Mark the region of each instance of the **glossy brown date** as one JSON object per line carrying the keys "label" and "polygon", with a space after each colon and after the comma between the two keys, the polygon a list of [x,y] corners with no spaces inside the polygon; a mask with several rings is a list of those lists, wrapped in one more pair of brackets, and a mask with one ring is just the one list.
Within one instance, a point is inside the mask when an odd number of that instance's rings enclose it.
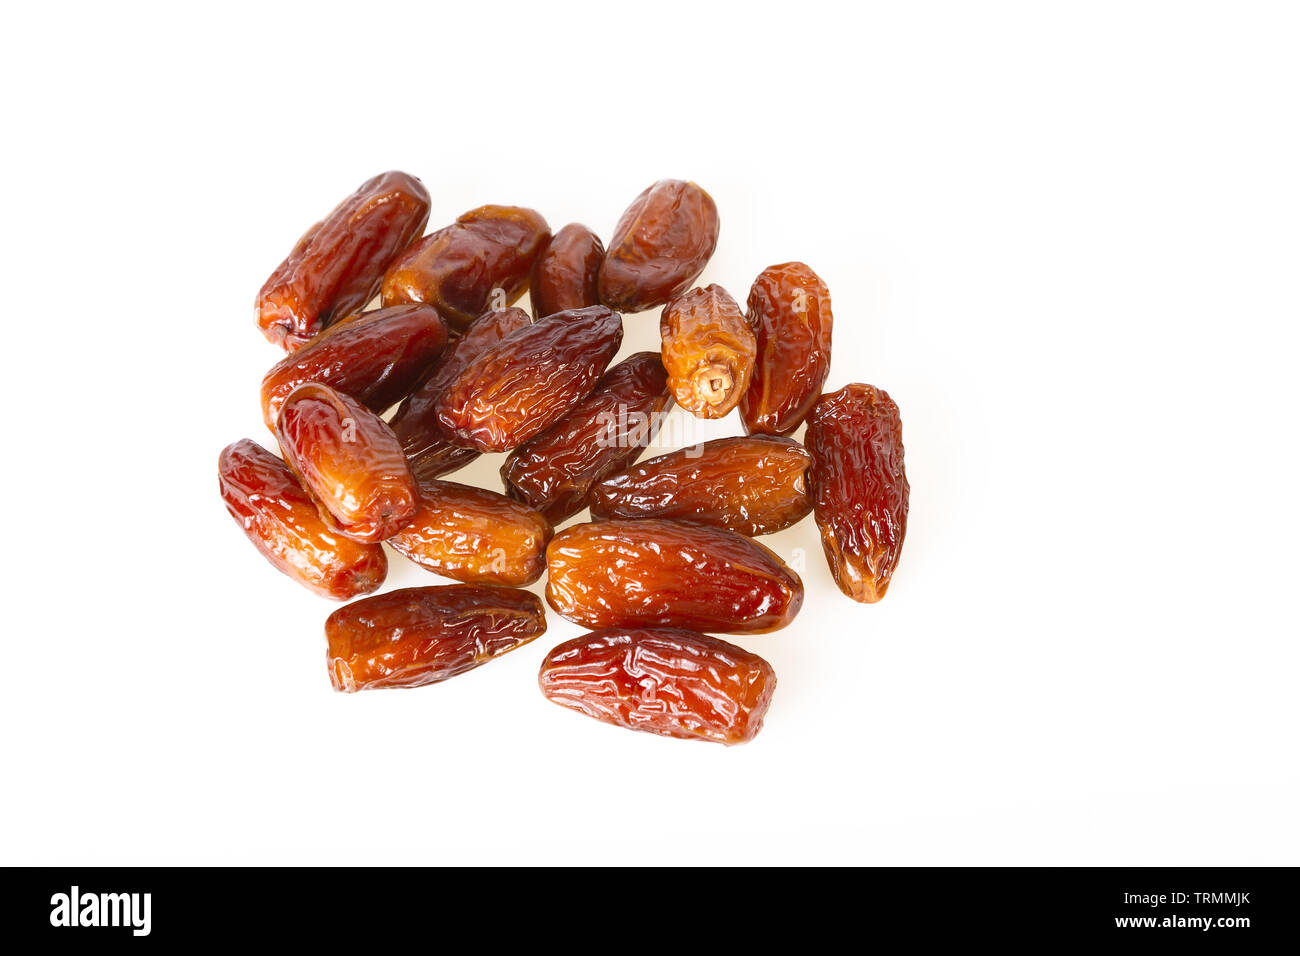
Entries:
{"label": "glossy brown date", "polygon": [[858,602],[873,603],[884,597],[895,570],[905,536],[908,510],[909,486],[905,473],[899,409],[886,392],[868,385],[856,383],[821,397],[810,414],[805,440],[813,461],[810,473],[815,518],[821,532],[824,551],[834,579],[842,592]]}
{"label": "glossy brown date", "polygon": [[550,606],[566,619],[588,627],[679,627],[718,633],[762,633],[782,628],[794,618],[803,600],[803,582],[775,553],[745,536],[723,529],[661,519],[642,519],[579,524],[558,533],[547,548],[548,578],[546,592]]}
{"label": "glossy brown date", "polygon": [[230,515],[235,518],[256,548],[279,570],[322,597],[338,600],[346,600],[375,591],[386,579],[387,559],[381,546],[360,543],[344,536],[322,519],[316,503],[280,458],[246,438],[230,445],[219,456],[220,491]]}
{"label": "glossy brown date", "polygon": [[625,211],[615,227],[599,276],[599,295],[604,304],[620,312],[638,312],[663,304],[688,289],[704,269],[715,250],[719,233],[719,220],[716,206],[710,195],[693,182],[662,180],[644,190]]}
{"label": "glossy brown date", "polygon": [[393,548],[422,567],[437,574],[473,584],[519,587],[534,583],[545,569],[545,548],[552,535],[551,523],[537,511],[496,492],[447,481],[427,480],[419,483],[419,509],[408,527],[387,541]]}
{"label": "glossy brown date", "polygon": [[555,525],[584,509],[591,487],[605,476],[627,467],[653,439],[672,400],[667,387],[667,377],[657,353],[642,351],[609,369],[592,393],[556,425],[515,449],[499,471],[508,495],[541,511]]}
{"label": "glossy brown date", "polygon": [[615,726],[677,738],[702,740],[731,745],[748,742],[760,731],[776,685],[775,671],[764,659],[726,641],[687,630],[672,628],[604,629],[575,638],[554,648],[543,661],[538,680],[543,694],[553,702]]}
{"label": "glossy brown date", "polygon": [[596,234],[581,224],[573,223],[560,228],[533,263],[529,285],[529,291],[534,317],[541,318],[562,311],[600,304],[598,287],[599,271],[604,258],[604,247]]}
{"label": "glossy brown date", "polygon": [[258,323],[266,337],[291,352],[307,343],[313,336],[339,318],[361,309],[379,290],[386,268],[423,231],[428,219],[430,204],[428,192],[418,178],[393,170],[370,179],[322,220],[306,232],[262,287],[256,302]]}
{"label": "glossy brown date", "polygon": [[488,453],[511,450],[559,421],[593,390],[622,342],[622,317],[602,306],[558,313],[518,330],[471,360],[440,394],[436,403],[439,420],[455,441]]}
{"label": "glossy brown date", "polygon": [[833,318],[829,291],[825,283],[804,263],[793,262],[768,267],[756,279],[749,294],[746,317],[753,329],[757,344],[757,358],[749,387],[741,402],[741,416],[748,434],[790,435],[803,423],[818,398],[830,368]]}
{"label": "glossy brown date", "polygon": [[273,430],[284,399],[298,386],[310,382],[325,384],[352,397],[374,411],[382,412],[401,399],[414,387],[446,346],[448,336],[446,326],[435,310],[427,306],[411,305],[373,311],[351,318],[338,328],[327,330],[302,349],[278,362],[264,377],[260,392],[265,423]]}
{"label": "glossy brown date", "polygon": [[675,399],[680,406],[698,417],[711,419],[723,417],[739,403],[749,386],[756,353],[754,334],[735,300],[719,285],[691,290],[671,300],[663,310],[660,323],[663,361]]}
{"label": "glossy brown date", "polygon": [[437,308],[449,325],[460,332],[487,309],[503,309],[520,297],[527,288],[530,271],[536,257],[551,236],[545,219],[533,210],[521,207],[488,205],[467,212],[454,223],[427,236],[394,261],[383,278],[382,299],[384,306],[421,301]]}
{"label": "glossy brown date", "polygon": [[793,439],[757,437],[718,439],[653,458],[610,476],[592,488],[589,503],[593,519],[669,518],[720,527],[751,536],[777,532],[798,522],[812,510],[807,478],[812,456]]}
{"label": "glossy brown date", "polygon": [[401,589],[354,602],[334,612],[326,621],[327,663],[333,689],[344,692],[390,688],[411,688],[439,682],[465,672],[532,641],[547,629],[541,601],[529,592],[510,588],[487,588],[461,584]]}
{"label": "glossy brown date", "polygon": [[532,323],[528,313],[517,307],[486,313],[475,320],[460,338],[451,344],[439,359],[431,375],[401,403],[391,422],[417,479],[433,479],[457,470],[478,458],[481,453],[473,448],[456,445],[438,419],[436,402],[450,382],[456,378],[471,360],[515,331]]}
{"label": "glossy brown date", "polygon": [[286,462],[324,510],[329,521],[345,535],[361,542],[380,543],[398,532],[415,517],[418,499],[415,483],[398,440],[384,420],[348,396],[315,382],[300,386],[287,396],[278,416],[275,432]]}

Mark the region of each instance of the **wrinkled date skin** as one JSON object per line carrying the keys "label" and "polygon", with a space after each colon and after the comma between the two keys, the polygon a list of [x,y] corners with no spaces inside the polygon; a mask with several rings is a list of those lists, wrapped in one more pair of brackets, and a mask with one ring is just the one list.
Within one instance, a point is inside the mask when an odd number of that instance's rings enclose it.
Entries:
{"label": "wrinkled date skin", "polygon": [[545,569],[545,548],[552,535],[551,523],[537,511],[495,492],[448,481],[428,480],[419,484],[420,505],[413,522],[387,542],[397,551],[431,572],[467,583],[519,587],[534,583]]}
{"label": "wrinkled date skin", "polygon": [[372,178],[307,232],[264,284],[256,301],[258,324],[267,338],[292,352],[337,319],[360,309],[378,292],[387,267],[424,230],[430,212],[430,196],[418,178],[394,170]]}
{"label": "wrinkled date skin", "polygon": [[227,509],[259,551],[280,571],[319,595],[336,600],[348,600],[377,590],[387,578],[387,559],[381,546],[364,544],[347,538],[324,521],[315,502],[280,458],[246,438],[225,448],[219,458],[220,490]]}
{"label": "wrinkled date skin", "polygon": [[538,679],[542,693],[553,702],[615,726],[677,738],[702,740],[731,745],[748,742],[760,731],[776,685],[775,671],[765,660],[733,644],[692,631],[673,628],[605,629],[577,637],[554,648],[544,659]]}
{"label": "wrinkled date skin", "polygon": [[792,262],[766,268],[754,282],[749,295],[746,315],[757,341],[757,359],[748,389],[741,402],[741,416],[748,434],[790,435],[803,423],[819,396],[830,368],[833,318],[829,291],[825,283],[804,263]]}
{"label": "wrinkled date skin", "polygon": [[751,536],[777,532],[802,520],[812,509],[807,477],[812,457],[802,446],[789,438],[754,437],[718,439],[647,460],[605,480],[593,487],[589,501],[593,519],[669,518],[720,527]]}
{"label": "wrinkled date skin", "polygon": [[561,422],[515,449],[500,470],[508,495],[541,511],[553,523],[559,523],[585,508],[591,487],[605,476],[629,466],[652,440],[672,402],[667,383],[667,377],[657,353],[645,352],[635,354],[609,370],[592,393]]}
{"label": "wrinkled date skin", "polygon": [[721,418],[737,406],[749,387],[756,354],[756,343],[754,334],[735,300],[721,286],[712,285],[701,289],[694,289],[675,298],[665,307],[661,315],[662,358],[675,399],[679,405],[696,416],[707,419]]}
{"label": "wrinkled date skin", "polygon": [[317,383],[308,383],[294,390],[283,403],[276,425],[276,436],[287,463],[324,510],[327,517],[344,535],[362,542],[380,543],[398,532],[415,517],[418,501],[416,485],[398,440],[384,420],[344,394]]}
{"label": "wrinkled date skin", "polygon": [[728,530],[668,520],[642,519],[576,525],[556,534],[547,549],[548,578],[546,592],[548,602],[563,618],[588,627],[680,627],[716,633],[763,633],[784,627],[796,616],[803,599],[803,582],[774,552],[744,536]]}
{"label": "wrinkled date skin", "polygon": [[542,318],[558,312],[600,304],[598,285],[599,273],[605,252],[599,237],[584,225],[574,223],[565,226],[557,232],[532,265],[529,292],[535,318]]}
{"label": "wrinkled date skin", "polygon": [[600,271],[599,294],[604,304],[620,312],[637,312],[664,304],[687,289],[702,272],[715,250],[719,233],[719,219],[716,206],[710,195],[693,182],[662,180],[649,187],[634,200],[617,223]]}
{"label": "wrinkled date skin", "polygon": [[334,689],[343,692],[390,688],[411,688],[444,681],[530,642],[546,631],[544,612],[539,598],[526,591],[509,588],[487,588],[461,584],[401,589],[355,602],[336,611],[326,620],[327,666]]}
{"label": "wrinkled date skin", "polygon": [[265,424],[273,430],[283,401],[297,386],[310,382],[322,383],[350,396],[376,412],[382,412],[409,394],[441,353],[448,342],[447,327],[434,309],[426,306],[413,305],[381,309],[349,318],[336,329],[327,330],[305,347],[283,359],[265,375],[260,391]]}
{"label": "wrinkled date skin", "polygon": [[622,317],[602,306],[558,313],[518,330],[471,360],[447,386],[436,402],[439,420],[456,442],[485,452],[508,452],[562,419],[593,390],[622,343]]}
{"label": "wrinkled date skin", "polygon": [[476,318],[491,308],[500,309],[512,304],[527,288],[531,266],[551,236],[545,219],[533,210],[520,207],[488,205],[467,212],[451,225],[430,234],[412,246],[391,265],[383,279],[382,301],[385,306],[420,301],[434,306],[456,331],[464,330]]}
{"label": "wrinkled date skin", "polygon": [[895,570],[905,536],[909,502],[909,485],[905,473],[899,409],[886,392],[866,384],[850,384],[840,391],[822,396],[810,415],[805,440],[813,459],[811,478],[815,518],[821,532],[824,551],[833,576],[841,591],[855,601],[872,604],[884,597]]}
{"label": "wrinkled date skin", "polygon": [[438,419],[436,404],[440,395],[473,358],[503,340],[506,336],[532,323],[528,313],[517,307],[486,313],[474,321],[462,336],[445,351],[430,376],[401,403],[391,422],[417,479],[432,479],[460,469],[479,457],[480,452],[474,448],[457,446]]}

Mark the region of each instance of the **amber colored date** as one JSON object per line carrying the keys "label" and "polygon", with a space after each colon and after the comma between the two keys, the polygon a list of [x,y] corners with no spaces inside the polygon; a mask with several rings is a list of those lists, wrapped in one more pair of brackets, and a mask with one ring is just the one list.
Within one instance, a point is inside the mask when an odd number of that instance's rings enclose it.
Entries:
{"label": "amber colored date", "polygon": [[600,271],[599,294],[604,304],[620,312],[637,312],[663,304],[686,290],[702,272],[715,250],[719,233],[719,219],[716,206],[710,195],[693,182],[662,180],[649,187],[634,200],[617,223]]}
{"label": "amber colored date", "polygon": [[776,685],[775,671],[763,658],[717,638],[678,628],[604,629],[575,638],[554,648],[543,661],[538,680],[542,693],[553,702],[606,723],[675,738],[703,740],[730,745],[748,742],[760,731]]}
{"label": "amber colored date", "polygon": [[593,390],[622,342],[622,317],[602,306],[558,313],[518,330],[471,360],[447,386],[436,402],[439,420],[456,441],[489,453],[511,450],[559,421]]}
{"label": "amber colored date", "polygon": [[495,492],[449,481],[427,480],[419,483],[419,509],[408,527],[387,541],[393,548],[422,567],[437,574],[468,583],[520,587],[536,582],[545,568],[545,548],[552,535],[551,523],[535,510]]}
{"label": "amber colored date", "polygon": [[432,304],[455,330],[462,330],[487,309],[503,309],[520,297],[527,288],[530,271],[536,257],[551,236],[545,219],[533,210],[521,207],[486,205],[463,214],[456,222],[425,237],[394,261],[383,278],[382,301],[385,306],[413,302]]}
{"label": "amber colored date", "polygon": [[583,308],[600,304],[598,282],[600,267],[604,259],[604,247],[596,234],[581,224],[573,223],[560,228],[533,263],[529,285],[529,291],[534,317],[541,318],[561,311]]}
{"label": "amber colored date", "polygon": [[219,455],[220,490],[227,509],[260,552],[279,570],[320,596],[343,601],[375,591],[386,580],[387,559],[381,546],[365,544],[346,538],[323,520],[316,503],[280,458],[246,438],[230,445]]}
{"label": "amber colored date", "polygon": [[754,437],[718,439],[653,458],[610,476],[592,488],[589,503],[593,519],[669,518],[725,528],[750,536],[774,533],[797,523],[813,509],[806,477],[812,458],[802,446],[789,438]]}
{"label": "amber colored date", "polygon": [[777,555],[751,538],[723,529],[658,518],[579,524],[558,533],[547,548],[548,581],[546,591],[548,602],[563,618],[588,627],[679,627],[718,633],[762,633],[782,628],[794,618],[803,600],[803,582]]}
{"label": "amber colored date", "polygon": [[757,357],[750,385],[741,402],[741,417],[749,434],[790,435],[802,424],[818,398],[830,368],[833,318],[829,291],[825,283],[806,264],[793,262],[768,267],[756,279],[749,294],[746,317],[753,329],[757,344]]}
{"label": "amber colored date", "polygon": [[390,263],[424,230],[429,214],[430,198],[423,184],[415,177],[394,170],[372,178],[307,232],[264,284],[257,298],[258,324],[268,339],[293,352],[332,322],[363,307],[375,295]]}
{"label": "amber colored date", "polygon": [[275,365],[262,380],[261,395],[264,420],[273,431],[282,401],[297,387],[308,382],[322,383],[346,394],[379,413],[402,399],[419,381],[447,344],[447,328],[435,310],[418,304],[371,311],[347,320],[340,328],[327,330],[306,346]]}
{"label": "amber colored date", "polygon": [[834,579],[842,592],[858,602],[873,603],[884,597],[895,570],[905,536],[908,510],[909,484],[905,475],[900,410],[885,391],[857,382],[819,399],[809,416],[805,442],[814,462],[810,472],[815,518],[821,532],[824,551]]}
{"label": "amber colored date", "polygon": [[450,382],[456,378],[471,360],[515,331],[532,323],[528,313],[517,307],[486,313],[475,320],[460,338],[450,345],[439,359],[431,374],[402,402],[390,423],[400,441],[416,479],[432,479],[460,469],[480,456],[480,452],[474,448],[457,445],[438,419],[436,402]]}
{"label": "amber colored date", "polygon": [[286,462],[341,532],[357,541],[380,543],[407,525],[415,516],[418,499],[414,480],[395,435],[383,420],[356,401],[324,385],[309,382],[290,393],[280,410],[275,432]]}
{"label": "amber colored date", "polygon": [[354,602],[334,612],[326,621],[327,663],[333,689],[344,692],[390,688],[410,688],[436,683],[458,675],[528,643],[546,631],[545,617],[540,600],[529,592],[510,588],[488,588],[460,584],[444,586],[400,589]]}
{"label": "amber colored date", "polygon": [[667,378],[657,353],[645,352],[635,354],[607,371],[593,392],[559,423],[515,449],[500,470],[508,495],[541,511],[553,523],[559,523],[585,508],[590,488],[605,476],[627,467],[653,439],[672,400],[667,387]]}
{"label": "amber colored date", "polygon": [[756,355],[755,336],[735,300],[719,285],[692,290],[674,298],[663,310],[660,323],[663,361],[675,399],[680,406],[698,417],[710,419],[723,417],[737,405],[748,389]]}

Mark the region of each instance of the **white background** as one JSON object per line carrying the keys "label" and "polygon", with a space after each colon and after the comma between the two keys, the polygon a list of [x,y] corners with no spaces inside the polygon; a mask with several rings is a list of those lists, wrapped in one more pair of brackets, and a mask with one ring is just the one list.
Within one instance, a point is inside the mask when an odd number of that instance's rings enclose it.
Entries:
{"label": "white background", "polygon": [[[4,120],[4,568],[0,861],[7,863],[848,863],[1297,864],[1297,376],[1300,247],[1299,30],[1284,3],[733,4],[655,3],[163,7],[12,8],[0,43]],[[534,686],[541,656],[579,629],[554,617],[544,638],[471,674],[419,691],[336,695],[326,679],[322,622],[333,607],[275,572],[246,541],[217,496],[217,452],[242,436],[268,443],[256,401],[260,376],[279,356],[253,326],[254,293],[301,232],[370,175],[394,167],[421,175],[433,195],[432,228],[483,202],[530,204],[553,224],[584,221],[607,239],[622,208],[655,178],[692,178],[713,193],[722,215],[721,245],[703,277],[742,298],[762,266],[802,258],[827,279],[835,301],[835,355],[828,389],[861,380],[886,388],[902,408],[913,509],[900,569],[883,604],[856,606],[832,587],[811,520],[764,541],[788,558],[806,552],[804,611],[785,632],[737,640],[772,661],[781,681],[763,733],[750,745],[729,749],[620,731],[550,705]],[[656,346],[656,315],[628,316],[624,353]],[[395,557],[389,588],[441,581]],[[463,474],[495,488],[497,456]],[[705,434],[739,433],[734,415]]]}

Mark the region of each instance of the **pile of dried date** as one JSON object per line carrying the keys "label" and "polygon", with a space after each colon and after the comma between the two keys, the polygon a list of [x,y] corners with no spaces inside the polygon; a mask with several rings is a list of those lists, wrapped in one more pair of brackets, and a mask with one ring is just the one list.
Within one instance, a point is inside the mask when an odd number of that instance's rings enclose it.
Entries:
{"label": "pile of dried date", "polygon": [[[720,223],[713,199],[694,183],[666,179],[641,192],[618,221],[608,251],[587,227],[570,223],[553,235],[541,215],[527,208],[486,205],[425,236],[430,197],[418,178],[391,171],[368,181],[304,235],[260,290],[256,316],[263,334],[289,352],[261,382],[262,410],[283,457],[245,439],[226,447],[219,460],[221,495],[252,543],[281,571],[321,596],[346,601],[378,590],[388,573],[383,542],[422,567],[460,584],[401,589],[351,602],[326,620],[328,672],[338,691],[419,686],[446,680],[531,641],[546,631],[543,606],[525,587],[547,572],[546,600],[561,617],[595,630],[552,649],[541,665],[539,686],[550,700],[612,724],[670,736],[740,744],[758,733],[777,680],[770,665],[755,654],[704,633],[755,634],[787,626],[803,604],[803,581],[755,537],[787,528],[813,511],[835,583],[856,602],[883,598],[903,544],[909,504],[898,408],[883,390],[859,383],[822,395],[831,353],[832,313],[827,285],[802,262],[771,266],[754,280],[745,312],[722,287],[691,288],[715,250]],[[717,419],[738,406],[746,433],[635,463],[674,402],[698,417]],[[607,369],[622,341],[622,315],[661,306],[662,353],[640,352]],[[442,479],[486,452],[510,452],[501,470],[505,494]],[[592,520],[552,532],[586,507]],[[509,306],[528,290],[534,315]],[[807,420],[805,444],[788,437]],[[378,292],[382,307],[362,311]]]}

